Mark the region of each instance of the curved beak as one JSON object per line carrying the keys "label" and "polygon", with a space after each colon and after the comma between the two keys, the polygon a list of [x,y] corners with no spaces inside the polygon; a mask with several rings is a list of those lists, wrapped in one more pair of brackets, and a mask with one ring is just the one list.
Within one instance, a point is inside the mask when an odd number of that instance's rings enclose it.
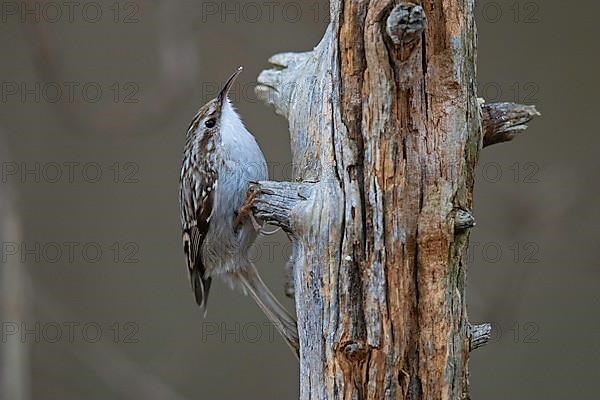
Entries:
{"label": "curved beak", "polygon": [[238,76],[242,71],[243,69],[244,68],[240,66],[229,78],[222,89],[217,98],[220,105],[221,105],[226,98],[233,84]]}

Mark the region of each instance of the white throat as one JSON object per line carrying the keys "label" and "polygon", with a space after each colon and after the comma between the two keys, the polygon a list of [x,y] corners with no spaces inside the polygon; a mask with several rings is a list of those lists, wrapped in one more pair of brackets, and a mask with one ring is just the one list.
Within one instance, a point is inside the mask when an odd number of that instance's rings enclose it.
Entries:
{"label": "white throat", "polygon": [[245,127],[240,117],[227,98],[223,105],[220,122],[221,128],[221,137],[222,145],[226,146],[231,145],[236,146],[243,145],[249,138],[254,139],[249,131]]}

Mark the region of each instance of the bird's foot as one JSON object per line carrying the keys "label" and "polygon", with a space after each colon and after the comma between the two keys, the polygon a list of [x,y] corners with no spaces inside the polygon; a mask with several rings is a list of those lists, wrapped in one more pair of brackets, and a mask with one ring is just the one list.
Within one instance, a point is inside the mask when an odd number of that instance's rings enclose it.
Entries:
{"label": "bird's foot", "polygon": [[256,219],[252,211],[252,207],[256,196],[255,192],[251,192],[250,194],[247,194],[246,199],[243,205],[236,212],[236,216],[234,222],[234,228],[237,230],[245,218],[249,217],[251,222],[253,226],[256,231],[260,231],[263,227]]}

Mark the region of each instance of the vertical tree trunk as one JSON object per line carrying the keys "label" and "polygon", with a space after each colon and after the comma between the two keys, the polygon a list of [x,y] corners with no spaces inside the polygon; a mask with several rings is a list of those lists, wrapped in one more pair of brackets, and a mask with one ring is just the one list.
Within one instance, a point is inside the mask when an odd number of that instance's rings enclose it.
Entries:
{"label": "vertical tree trunk", "polygon": [[[276,67],[259,75],[258,95],[289,120],[294,168],[294,183],[261,182],[253,188],[258,194],[254,209],[257,216],[285,228],[293,242],[293,266],[296,306],[301,346],[301,399],[468,399],[468,351],[484,343],[490,332],[489,324],[472,329],[467,320],[465,301],[466,258],[472,205],[473,172],[482,143],[481,110],[476,94],[474,0],[445,1],[429,0],[417,4],[386,0],[331,0],[331,22],[320,44],[312,52],[278,54],[269,60]],[[526,122],[528,113],[523,120],[487,125],[492,136],[501,124],[504,130]]]}

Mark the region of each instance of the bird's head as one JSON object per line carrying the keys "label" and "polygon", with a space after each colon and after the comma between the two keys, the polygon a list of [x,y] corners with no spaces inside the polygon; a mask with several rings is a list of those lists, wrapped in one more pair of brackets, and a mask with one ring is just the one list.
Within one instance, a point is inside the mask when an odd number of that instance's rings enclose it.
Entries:
{"label": "bird's head", "polygon": [[188,135],[198,135],[203,138],[214,137],[218,137],[223,123],[223,117],[230,114],[226,112],[231,108],[228,98],[228,94],[233,84],[242,70],[240,66],[229,78],[226,82],[216,98],[212,99],[200,108],[192,121],[188,130]]}

